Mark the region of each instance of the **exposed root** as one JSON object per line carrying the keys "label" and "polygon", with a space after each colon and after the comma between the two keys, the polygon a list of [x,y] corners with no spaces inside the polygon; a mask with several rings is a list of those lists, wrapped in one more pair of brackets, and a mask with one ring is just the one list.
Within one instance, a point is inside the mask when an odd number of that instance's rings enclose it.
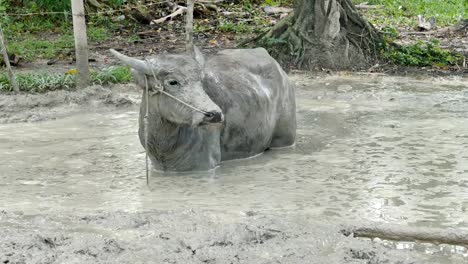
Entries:
{"label": "exposed root", "polygon": [[378,47],[382,39],[375,28],[360,16],[350,0],[332,0],[327,2],[312,0],[301,0],[293,13],[281,21],[267,33],[257,40],[255,44],[267,48],[274,57],[284,65],[291,65],[303,69],[318,68],[341,69],[365,68],[373,64],[378,56]]}

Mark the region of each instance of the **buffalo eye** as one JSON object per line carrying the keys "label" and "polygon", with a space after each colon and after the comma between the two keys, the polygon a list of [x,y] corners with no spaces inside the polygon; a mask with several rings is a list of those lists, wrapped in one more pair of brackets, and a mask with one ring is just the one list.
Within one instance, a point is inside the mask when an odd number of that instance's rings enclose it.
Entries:
{"label": "buffalo eye", "polygon": [[172,86],[175,86],[179,84],[179,82],[175,80],[172,80],[168,81],[168,84]]}

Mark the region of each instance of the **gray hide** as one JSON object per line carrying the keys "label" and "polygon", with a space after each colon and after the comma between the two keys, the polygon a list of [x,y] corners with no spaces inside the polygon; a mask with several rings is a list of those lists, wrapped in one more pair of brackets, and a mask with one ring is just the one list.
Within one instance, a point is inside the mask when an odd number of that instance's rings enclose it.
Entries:
{"label": "gray hide", "polygon": [[[113,54],[126,64],[130,65],[136,83],[145,90],[145,77],[150,86],[149,98],[148,152],[155,170],[180,171],[209,170],[215,168],[221,161],[245,158],[259,154],[268,149],[290,146],[295,143],[296,125],[294,88],[287,75],[264,48],[223,50],[205,60],[199,50],[195,48],[194,56],[183,54],[176,55],[164,54],[147,58],[150,63],[123,55],[113,50]],[[146,95],[144,91],[140,112],[140,120],[139,135],[141,143],[145,147],[144,119],[146,108]],[[157,93],[158,86],[166,92],[191,105],[207,113],[200,113],[161,93]]]}

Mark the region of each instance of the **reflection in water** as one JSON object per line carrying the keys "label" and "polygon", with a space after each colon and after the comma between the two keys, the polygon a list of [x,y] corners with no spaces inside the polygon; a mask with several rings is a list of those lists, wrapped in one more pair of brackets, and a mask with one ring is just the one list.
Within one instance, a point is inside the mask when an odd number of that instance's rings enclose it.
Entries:
{"label": "reflection in water", "polygon": [[261,211],[265,213],[303,213],[321,217],[340,219],[381,221],[414,225],[459,227],[468,229],[468,178],[464,177],[468,172],[468,121],[468,88],[462,86],[463,81],[410,81],[404,78],[330,78],[300,81],[297,89],[298,119],[298,141],[294,148],[269,151],[257,158],[227,162],[213,172],[174,175],[154,172],[148,189],[145,184],[144,153],[137,137],[137,110],[110,112],[86,113],[58,120],[28,124],[10,124],[0,126],[0,209],[22,210],[28,213],[69,211],[129,210],[194,208],[232,212],[247,211]]}

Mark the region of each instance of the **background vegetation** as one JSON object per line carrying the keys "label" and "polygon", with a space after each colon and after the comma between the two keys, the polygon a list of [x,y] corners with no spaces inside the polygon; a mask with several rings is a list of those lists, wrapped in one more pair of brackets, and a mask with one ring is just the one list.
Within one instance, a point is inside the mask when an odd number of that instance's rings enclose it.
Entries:
{"label": "background vegetation", "polygon": [[[16,75],[16,77],[20,91],[38,93],[42,93],[59,89],[70,90],[75,89],[76,71],[71,70],[63,74],[38,73],[40,74],[32,73],[21,73]],[[131,77],[130,69],[128,67],[120,66],[113,66],[100,70],[91,72],[91,84],[104,85],[119,83],[126,83],[130,81]],[[10,83],[6,74],[0,74],[0,92],[11,92],[13,88]]]}
{"label": "background vegetation", "polygon": [[[382,48],[382,58],[393,64],[409,66],[432,66],[441,67],[460,64],[464,60],[463,56],[441,49],[440,44],[437,40],[423,41],[416,40],[409,44],[401,45],[396,44],[402,29],[415,30],[417,23],[417,15],[435,19],[437,26],[442,27],[458,23],[464,19],[468,19],[468,0],[352,0],[356,4],[377,5],[377,8],[359,10],[363,15],[385,35],[386,44]],[[0,0],[0,22],[7,40],[9,52],[17,55],[26,61],[73,57],[73,43],[70,0]],[[262,6],[292,6],[292,0],[228,0],[220,4],[224,9],[247,14],[248,18],[243,20],[215,13],[196,20],[194,31],[209,36],[214,33],[233,34],[237,37],[249,34],[258,34],[265,31],[270,26],[271,20],[263,13]],[[142,26],[137,22],[129,19],[115,20],[125,12],[111,12],[107,14],[87,16],[89,42],[93,44],[109,41],[124,29],[131,33],[127,36],[129,42],[139,41],[139,36],[135,34]],[[39,92],[61,88],[73,89],[73,74],[41,75],[24,74],[18,77],[21,89]],[[130,5],[134,7],[153,0],[97,0],[88,2],[87,12],[120,10]],[[104,83],[126,82],[130,77],[128,70],[121,68],[113,68],[93,73],[93,83]],[[4,75],[0,75],[0,91],[7,91],[11,89]],[[66,12],[58,14],[41,15],[42,12]],[[101,5],[98,9],[88,3],[97,2]],[[29,13],[39,13],[32,16],[20,16]]]}

